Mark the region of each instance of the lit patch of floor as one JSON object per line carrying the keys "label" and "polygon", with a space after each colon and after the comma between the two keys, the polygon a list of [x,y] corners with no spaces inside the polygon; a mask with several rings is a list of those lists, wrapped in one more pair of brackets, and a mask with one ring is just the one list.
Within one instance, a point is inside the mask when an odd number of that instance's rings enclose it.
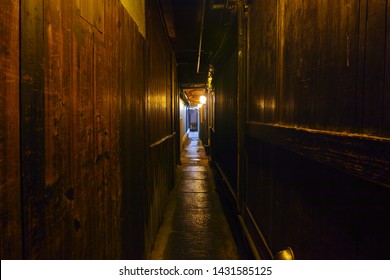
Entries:
{"label": "lit patch of floor", "polygon": [[204,260],[211,259],[238,259],[237,249],[219,201],[219,198],[215,190],[215,184],[213,176],[208,164],[208,158],[200,141],[199,141],[197,133],[190,133],[186,148],[184,147],[181,159],[182,165],[177,167],[177,182],[170,196],[165,214],[163,223],[158,232],[153,249],[149,259],[184,259],[193,260],[200,259]]}

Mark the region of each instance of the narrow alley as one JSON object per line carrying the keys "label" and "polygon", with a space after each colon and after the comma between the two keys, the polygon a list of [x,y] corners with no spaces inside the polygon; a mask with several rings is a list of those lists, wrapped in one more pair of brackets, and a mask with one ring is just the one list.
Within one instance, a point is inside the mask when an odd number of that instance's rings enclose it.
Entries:
{"label": "narrow alley", "polygon": [[181,156],[181,165],[178,166],[175,188],[173,189],[169,198],[162,225],[157,235],[154,247],[151,254],[151,259],[204,260],[233,260],[238,258],[238,252],[226,219],[222,209],[216,189],[214,178],[209,166],[209,159],[206,155],[204,147],[198,137],[198,132],[190,132]]}
{"label": "narrow alley", "polygon": [[389,260],[390,245],[390,0],[27,0],[0,0],[0,259],[5,260],[230,260]]}

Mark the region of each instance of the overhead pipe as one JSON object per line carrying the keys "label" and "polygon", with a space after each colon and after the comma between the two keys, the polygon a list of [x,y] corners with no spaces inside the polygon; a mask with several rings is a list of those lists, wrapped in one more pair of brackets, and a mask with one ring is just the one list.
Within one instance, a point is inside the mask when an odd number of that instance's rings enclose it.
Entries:
{"label": "overhead pipe", "polygon": [[199,44],[198,56],[197,67],[197,73],[199,73],[200,66],[201,54],[202,42],[204,26],[204,22],[205,6],[205,1],[207,0],[203,0],[202,14],[201,19],[200,37]]}

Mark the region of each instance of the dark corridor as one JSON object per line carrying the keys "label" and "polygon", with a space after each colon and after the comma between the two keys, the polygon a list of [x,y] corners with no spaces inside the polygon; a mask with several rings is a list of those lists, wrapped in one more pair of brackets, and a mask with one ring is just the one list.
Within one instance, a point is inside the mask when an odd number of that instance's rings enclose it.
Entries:
{"label": "dark corridor", "polygon": [[177,168],[175,188],[172,190],[165,213],[163,222],[157,235],[155,243],[151,255],[151,259],[204,260],[233,260],[239,257],[237,248],[222,208],[213,176],[209,165],[209,161],[197,132],[190,132],[187,140],[184,144],[183,151],[181,157],[181,164]]}
{"label": "dark corridor", "polygon": [[[281,250],[293,252],[295,259],[387,259],[390,246],[390,0],[384,0],[260,0],[10,0],[0,2],[0,221],[0,259],[132,259],[141,260],[154,258],[277,259]],[[180,212],[173,211],[171,234],[159,254],[155,251],[174,196],[176,205],[188,203],[189,208]],[[197,231],[197,246],[208,239],[214,246],[190,247],[186,237]],[[199,133],[200,153],[194,156],[191,145],[195,129]],[[227,218],[209,213],[220,203]],[[196,120],[189,120],[188,110],[196,111]],[[217,203],[206,198],[205,193],[219,199]],[[223,230],[228,226],[220,219],[228,221],[231,236]],[[215,187],[206,183],[215,177]],[[207,216],[196,216],[201,209]],[[177,184],[181,180],[188,181],[188,185]],[[174,255],[175,247],[183,250]],[[225,243],[233,238],[235,245]],[[186,255],[193,249],[194,255]]]}

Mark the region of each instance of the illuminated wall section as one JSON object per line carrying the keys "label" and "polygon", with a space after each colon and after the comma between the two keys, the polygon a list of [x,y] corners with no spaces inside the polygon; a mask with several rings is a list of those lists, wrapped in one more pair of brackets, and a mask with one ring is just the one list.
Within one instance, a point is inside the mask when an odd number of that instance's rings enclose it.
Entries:
{"label": "illuminated wall section", "polygon": [[129,13],[130,15],[136,23],[138,27],[139,31],[143,36],[145,39],[146,35],[145,14],[145,0],[120,0],[123,5]]}

